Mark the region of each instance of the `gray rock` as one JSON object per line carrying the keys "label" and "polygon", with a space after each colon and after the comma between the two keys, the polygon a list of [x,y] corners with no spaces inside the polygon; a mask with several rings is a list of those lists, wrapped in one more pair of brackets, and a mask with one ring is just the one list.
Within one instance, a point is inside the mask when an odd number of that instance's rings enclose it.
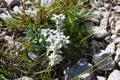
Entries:
{"label": "gray rock", "polygon": [[112,34],[111,37],[113,39],[115,39],[117,36],[117,34]]}
{"label": "gray rock", "polygon": [[113,7],[114,10],[118,12],[120,12],[120,6],[117,6]]}
{"label": "gray rock", "polygon": [[97,80],[106,80],[106,78],[102,76],[97,76]]}
{"label": "gray rock", "polygon": [[93,11],[92,14],[96,16],[94,17],[100,19],[101,15],[100,17],[100,12],[96,10],[97,11]]}
{"label": "gray rock", "polygon": [[4,0],[0,0],[0,5],[3,1]]}
{"label": "gray rock", "polygon": [[107,48],[106,47],[106,43],[104,42],[99,42],[100,47],[103,49]]}
{"label": "gray rock", "polygon": [[0,8],[0,14],[4,12],[6,9],[4,8]]}
{"label": "gray rock", "polygon": [[106,36],[108,34],[107,30],[101,27],[97,27],[97,26],[92,29],[93,31],[93,35],[94,33],[96,37],[100,38]]}
{"label": "gray rock", "polygon": [[82,75],[81,76],[80,80],[91,80],[91,74],[90,73],[86,73]]}
{"label": "gray rock", "polygon": [[9,9],[13,9],[11,8],[19,4],[20,2],[20,0],[5,0]]}
{"label": "gray rock", "polygon": [[118,47],[116,51],[116,54],[114,58],[114,61],[118,62],[120,59],[120,48]]}
{"label": "gray rock", "polygon": [[120,0],[118,0],[118,5],[120,5]]}
{"label": "gray rock", "polygon": [[[92,65],[90,63],[89,64],[85,58],[80,59],[75,65],[74,65],[70,67],[65,70],[64,69],[65,80],[72,80],[70,79],[74,76],[76,76],[82,73],[86,70],[89,69]],[[87,80],[85,78],[89,78],[88,77],[89,74],[90,76],[89,72],[87,76],[86,74],[86,77],[83,78],[85,79],[83,80]]]}
{"label": "gray rock", "polygon": [[97,80],[97,79],[96,75],[93,74],[91,78],[91,80]]}
{"label": "gray rock", "polygon": [[115,39],[113,40],[115,44],[120,43],[120,37],[115,37],[117,38],[113,38]]}
{"label": "gray rock", "polygon": [[112,4],[115,5],[119,4],[118,3],[117,0],[112,0]]}
{"label": "gray rock", "polygon": [[113,41],[113,39],[109,36],[107,36],[107,38],[106,36],[104,40],[108,43],[114,42]]}
{"label": "gray rock", "polygon": [[100,2],[102,1],[98,0],[100,1],[97,0],[93,0],[92,6],[96,8],[99,6],[100,6]]}
{"label": "gray rock", "polygon": [[99,42],[95,41],[97,40],[92,40],[91,45],[96,46],[94,47],[100,48]]}
{"label": "gray rock", "polygon": [[107,12],[103,12],[102,15],[104,19],[107,18],[108,19],[110,15],[110,12],[106,11]]}
{"label": "gray rock", "polygon": [[10,21],[12,17],[8,11],[4,11],[6,12],[0,14],[0,19],[1,17],[4,21],[9,22],[9,19]]}
{"label": "gray rock", "polygon": [[120,80],[120,71],[118,70],[114,70],[109,76],[107,80]]}
{"label": "gray rock", "polygon": [[115,31],[117,33],[119,33],[120,31],[120,20],[116,22]]}
{"label": "gray rock", "polygon": [[118,48],[119,47],[120,49],[120,43],[119,43],[115,46]]}
{"label": "gray rock", "polygon": [[100,7],[100,8],[97,9],[101,12],[99,13],[102,14],[108,10],[104,7]]}
{"label": "gray rock", "polygon": [[27,2],[24,2],[24,6],[31,6],[32,4],[33,3],[29,1],[25,1]]}
{"label": "gray rock", "polygon": [[107,46],[105,50],[106,51],[109,53],[114,53],[115,51],[115,44],[116,43],[112,42],[108,45]]}
{"label": "gray rock", "polygon": [[115,18],[115,16],[113,15],[109,17],[109,23],[111,23]]}
{"label": "gray rock", "polygon": [[95,46],[91,46],[92,52],[95,53],[96,53],[96,49]]}
{"label": "gray rock", "polygon": [[92,16],[90,19],[92,22],[99,23],[99,19],[98,18],[100,17],[96,16],[94,17],[96,18],[92,18]]}
{"label": "gray rock", "polygon": [[100,27],[106,29],[107,27],[108,22],[108,18],[105,18],[101,19],[100,23]]}
{"label": "gray rock", "polygon": [[35,79],[25,76],[21,77],[23,78],[13,79],[16,80],[35,80]]}
{"label": "gray rock", "polygon": [[93,26],[94,25],[93,22],[89,21],[85,23],[85,26],[88,28]]}
{"label": "gray rock", "polygon": [[120,69],[120,62],[118,62],[118,65]]}
{"label": "gray rock", "polygon": [[20,2],[20,0],[13,0],[10,4],[11,7],[13,7],[19,4]]}
{"label": "gray rock", "polygon": [[21,9],[17,6],[16,5],[13,9],[13,11],[15,14],[20,13],[22,13]]}
{"label": "gray rock", "polygon": [[99,50],[95,55],[94,53],[92,60],[94,63],[95,64],[99,63],[97,66],[99,71],[100,70],[109,70],[113,69],[115,65],[113,60],[112,57],[110,57],[100,63],[99,62],[104,59],[110,55],[110,52],[103,50]]}
{"label": "gray rock", "polygon": [[104,3],[104,7],[108,9],[111,7],[111,3]]}

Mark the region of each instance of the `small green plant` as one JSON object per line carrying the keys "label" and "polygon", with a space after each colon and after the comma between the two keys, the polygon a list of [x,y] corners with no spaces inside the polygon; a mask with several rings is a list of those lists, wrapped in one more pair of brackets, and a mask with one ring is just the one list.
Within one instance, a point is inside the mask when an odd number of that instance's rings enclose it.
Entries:
{"label": "small green plant", "polygon": [[27,27],[25,33],[26,35],[24,40],[26,44],[26,40],[28,44],[30,43],[32,48],[33,48],[34,51],[41,51],[45,50],[45,43],[43,39],[43,36],[41,34],[41,28],[40,27],[36,27],[31,25]]}
{"label": "small green plant", "polygon": [[[4,80],[4,78],[11,78],[13,76],[8,71],[0,69],[0,78],[1,80]],[[2,77],[2,76],[4,76]],[[3,78],[3,77],[5,77]]]}

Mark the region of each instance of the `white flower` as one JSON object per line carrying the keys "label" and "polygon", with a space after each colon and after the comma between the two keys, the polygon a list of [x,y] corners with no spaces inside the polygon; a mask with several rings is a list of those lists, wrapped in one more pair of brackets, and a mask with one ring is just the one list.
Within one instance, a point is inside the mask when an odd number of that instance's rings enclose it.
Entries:
{"label": "white flower", "polygon": [[48,63],[52,66],[53,66],[60,63],[62,60],[62,56],[58,54],[52,54],[49,56],[50,62]]}
{"label": "white flower", "polygon": [[57,29],[55,30],[60,31],[61,31],[61,30],[63,26],[63,20],[65,19],[65,15],[61,14],[57,15],[55,14],[54,13],[51,19],[51,20],[55,21]]}
{"label": "white flower", "polygon": [[49,36],[46,40],[46,42],[54,43],[55,39],[55,37],[56,36],[53,35]]}
{"label": "white flower", "polygon": [[44,37],[48,36],[49,30],[51,29],[47,28],[49,29],[43,29],[42,28],[41,33]]}
{"label": "white flower", "polygon": [[54,14],[53,15],[51,19],[52,20],[56,22],[56,24],[58,24],[63,23],[61,22],[65,19],[65,15],[61,14],[58,15]]}
{"label": "white flower", "polygon": [[50,44],[52,45],[48,46],[47,51],[47,55],[55,53],[59,53],[60,50],[62,46],[62,44],[57,44],[59,45],[55,44],[56,45]]}
{"label": "white flower", "polygon": [[56,28],[56,30],[50,29],[43,29],[41,30],[41,34],[42,34],[44,38],[45,36],[45,41],[50,44],[46,46],[47,50],[47,55],[50,60],[50,63],[48,63],[52,66],[53,66],[60,63],[61,60],[62,62],[62,56],[58,54],[61,54],[63,52],[60,50],[62,47],[66,47],[66,44],[69,44],[71,42],[67,39],[69,39],[69,36],[65,36],[63,30],[62,31],[63,22],[64,18],[65,20],[65,15],[61,14],[58,15],[54,14],[53,13],[53,17],[51,19],[55,21],[56,23],[57,30]]}
{"label": "white flower", "polygon": [[58,15],[54,14],[53,13],[51,20],[53,20],[53,21],[57,19],[58,17]]}
{"label": "white flower", "polygon": [[61,14],[59,14],[59,18],[62,20],[66,19],[65,18],[65,15]]}

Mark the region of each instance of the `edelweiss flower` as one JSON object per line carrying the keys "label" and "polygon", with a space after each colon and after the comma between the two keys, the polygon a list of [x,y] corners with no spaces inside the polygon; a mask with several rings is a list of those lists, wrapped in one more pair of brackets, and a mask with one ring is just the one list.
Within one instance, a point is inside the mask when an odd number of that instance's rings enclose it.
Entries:
{"label": "edelweiss flower", "polygon": [[52,20],[56,22],[56,24],[58,24],[63,23],[61,22],[65,19],[65,15],[61,14],[58,15],[54,14],[53,15],[51,19]]}
{"label": "edelweiss flower", "polygon": [[41,33],[44,37],[48,36],[49,30],[51,29],[47,28],[49,29],[43,29],[42,28]]}
{"label": "edelweiss flower", "polygon": [[53,66],[60,63],[62,60],[62,56],[58,54],[54,54],[54,53],[49,56],[50,62],[48,63],[52,66]]}
{"label": "edelweiss flower", "polygon": [[62,44],[53,44],[55,45],[51,44],[52,45],[48,46],[47,51],[47,55],[54,53],[59,53],[60,49],[62,48]]}
{"label": "edelweiss flower", "polygon": [[56,22],[56,26],[58,31],[61,31],[61,29],[63,26],[63,20],[65,19],[65,15],[61,14],[58,15],[54,14],[53,15],[51,19],[52,20]]}
{"label": "edelweiss flower", "polygon": [[60,21],[65,19],[65,15],[61,14],[58,15],[54,14],[53,15],[51,19],[51,20],[58,21],[56,20]]}
{"label": "edelweiss flower", "polygon": [[71,42],[67,39],[69,39],[69,36],[65,36],[63,30],[62,31],[63,22],[64,18],[65,20],[65,15],[61,14],[58,15],[54,14],[53,13],[53,17],[51,19],[55,21],[56,23],[57,30],[56,28],[56,30],[50,29],[42,29],[41,32],[42,36],[43,34],[43,38],[44,36],[46,40],[45,41],[50,44],[46,46],[47,50],[47,55],[50,60],[50,63],[48,63],[52,66],[53,66],[60,63],[61,60],[62,62],[62,56],[58,54],[62,53],[62,51],[60,49],[64,46],[65,48],[67,43],[68,44]]}

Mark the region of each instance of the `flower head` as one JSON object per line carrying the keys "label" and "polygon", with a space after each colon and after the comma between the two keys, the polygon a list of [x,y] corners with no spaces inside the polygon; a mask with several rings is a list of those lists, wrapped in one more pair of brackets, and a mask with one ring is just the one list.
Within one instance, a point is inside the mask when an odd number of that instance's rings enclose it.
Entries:
{"label": "flower head", "polygon": [[62,60],[62,56],[58,54],[54,54],[54,53],[49,56],[50,62],[48,63],[52,66],[53,66],[60,63]]}
{"label": "flower head", "polygon": [[63,26],[63,20],[65,19],[65,15],[61,14],[57,15],[55,14],[54,13],[51,19],[51,20],[55,21],[56,25],[58,31],[61,31],[61,29]]}

